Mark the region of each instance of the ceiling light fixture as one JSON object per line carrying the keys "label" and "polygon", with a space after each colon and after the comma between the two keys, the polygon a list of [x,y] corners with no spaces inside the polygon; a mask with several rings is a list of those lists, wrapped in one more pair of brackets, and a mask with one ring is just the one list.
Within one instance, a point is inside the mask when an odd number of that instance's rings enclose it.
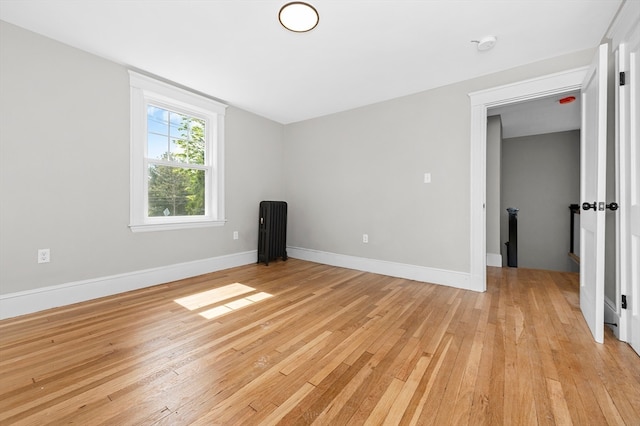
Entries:
{"label": "ceiling light fixture", "polygon": [[477,43],[477,49],[480,51],[485,51],[489,50],[494,47],[498,39],[494,36],[487,36],[479,40],[472,40],[473,43]]}
{"label": "ceiling light fixture", "polygon": [[291,2],[284,5],[280,10],[278,16],[279,20],[283,27],[293,32],[306,32],[310,31],[316,27],[319,21],[319,15],[316,9],[308,3],[302,2]]}

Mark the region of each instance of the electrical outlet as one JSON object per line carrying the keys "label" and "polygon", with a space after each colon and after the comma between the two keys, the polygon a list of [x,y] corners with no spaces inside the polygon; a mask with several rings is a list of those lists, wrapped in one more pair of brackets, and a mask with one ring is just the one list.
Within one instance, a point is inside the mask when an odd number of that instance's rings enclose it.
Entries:
{"label": "electrical outlet", "polygon": [[233,234],[233,238],[234,240],[238,240],[239,236],[238,231],[234,231]]}
{"label": "electrical outlet", "polygon": [[363,234],[362,238],[362,242],[364,243],[368,243],[369,241],[368,234]]}
{"label": "electrical outlet", "polygon": [[49,263],[50,261],[50,249],[38,249],[38,257],[37,259],[38,263]]}

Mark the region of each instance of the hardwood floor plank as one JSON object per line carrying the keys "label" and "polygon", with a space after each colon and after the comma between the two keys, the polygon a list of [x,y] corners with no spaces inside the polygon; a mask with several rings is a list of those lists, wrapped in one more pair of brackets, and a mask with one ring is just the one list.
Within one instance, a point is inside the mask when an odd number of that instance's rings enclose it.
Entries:
{"label": "hardwood floor plank", "polygon": [[[233,425],[350,425],[373,424],[414,425],[567,425],[640,425],[640,357],[606,328],[604,345],[594,342],[579,309],[578,274],[511,268],[487,268],[487,293],[478,293],[291,259],[264,265],[249,265],[12,319],[0,321],[0,425],[80,424],[87,425],[141,424],[164,425],[214,424]],[[224,305],[227,313],[208,320],[199,314]]]}
{"label": "hardwood floor plank", "polygon": [[571,416],[564,397],[564,393],[561,385],[557,380],[547,379],[547,387],[553,413],[556,424],[565,425],[571,425],[573,424]]}
{"label": "hardwood floor plank", "polygon": [[[354,394],[369,377],[375,367],[370,361],[373,355],[368,352],[364,352],[360,358],[350,366],[348,370],[349,376],[342,380],[342,386],[333,388],[330,398],[325,398],[306,413],[311,415],[304,420],[311,420],[311,424],[345,424],[358,406],[352,402]],[[342,415],[343,421],[336,418]]]}
{"label": "hardwood floor plank", "polygon": [[[457,415],[456,408],[461,409],[464,413],[468,412],[470,401],[468,400],[460,399],[460,393],[466,394],[470,389],[462,389],[465,366],[468,364],[475,335],[475,327],[470,324],[477,324],[479,313],[473,309],[475,302],[475,295],[472,293],[467,293],[461,296],[462,301],[461,306],[462,315],[452,331],[454,335],[452,346],[455,350],[449,352],[449,368],[451,372],[446,380],[441,381],[444,387],[442,391],[442,401],[446,402],[439,405],[437,411],[435,418],[435,424],[441,424],[454,421]],[[470,320],[463,320],[469,316]]]}
{"label": "hardwood floor plank", "polygon": [[[448,335],[443,340],[443,344],[441,347],[441,352],[434,355],[435,363],[431,362],[424,376],[424,378],[428,379],[424,385],[424,390],[418,389],[423,393],[416,407],[416,409],[409,423],[412,426],[419,424],[426,424],[426,420],[430,418],[433,414],[426,410],[427,401],[436,399],[432,397],[434,384],[439,377],[442,370],[442,365],[448,353],[453,337],[452,335]],[[423,415],[427,418],[421,422],[420,420]],[[430,368],[433,363],[434,365],[433,369]]]}
{"label": "hardwood floor plank", "polygon": [[388,408],[388,413],[384,421],[384,425],[398,425],[405,414],[410,403],[415,394],[418,387],[432,359],[430,356],[422,356],[417,363],[414,369],[410,374],[408,378],[404,383],[391,407]]}
{"label": "hardwood floor plank", "polygon": [[480,366],[480,361],[482,354],[482,350],[484,343],[484,332],[476,332],[473,338],[468,359],[467,360],[457,394],[455,406],[453,410],[453,424],[467,424],[469,419],[473,403],[473,396]]}
{"label": "hardwood floor plank", "polygon": [[334,402],[337,396],[344,388],[346,384],[351,382],[356,374],[362,372],[373,354],[365,352],[353,365],[341,364],[336,368],[317,386],[315,386],[315,390],[311,393],[292,410],[287,415],[282,421],[283,424],[312,424],[319,417],[329,404]]}
{"label": "hardwood floor plank", "polygon": [[379,425],[383,423],[388,414],[393,404],[405,383],[401,380],[392,377],[390,384],[385,387],[386,389],[377,403],[370,412],[364,423],[365,426]]}
{"label": "hardwood floor plank", "polygon": [[501,406],[497,406],[503,398],[502,394],[497,398],[491,393],[492,383],[498,383],[496,387],[501,388],[504,379],[502,374],[496,374],[496,367],[499,366],[499,361],[494,354],[495,328],[495,324],[488,324],[484,334],[480,364],[481,368],[478,368],[471,408],[468,418],[468,424],[481,426],[495,424],[492,420],[492,409],[496,411],[501,411]]}
{"label": "hardwood floor plank", "polygon": [[295,344],[322,329],[331,321],[342,314],[349,311],[366,299],[368,296],[363,296],[358,299],[350,303],[334,313],[326,316],[321,320],[315,320],[314,325],[307,328],[295,335],[293,339],[289,340],[286,344],[275,349],[281,352],[285,352]]}
{"label": "hardwood floor plank", "polygon": [[381,317],[373,317],[358,330],[351,334],[349,339],[345,339],[328,354],[327,355],[329,362],[308,381],[316,386],[322,381],[339,365],[343,363],[351,366],[353,362],[350,363],[346,362],[346,358],[358,352],[359,356],[355,359],[359,359],[365,351],[356,351],[359,347],[363,346],[365,342],[369,341],[370,337],[368,330],[375,325],[377,319]]}
{"label": "hardwood floor plank", "polygon": [[261,421],[264,424],[275,424],[279,422],[290,411],[298,404],[309,394],[314,390],[316,390],[314,386],[307,382],[306,382],[281,405],[276,408],[271,414]]}
{"label": "hardwood floor plank", "polygon": [[[392,333],[387,335],[382,339],[384,343],[372,356],[362,374],[354,378],[354,386],[349,386],[345,388],[343,398],[344,403],[339,410],[330,421],[329,424],[345,424],[352,422],[356,424],[361,423],[365,420],[369,412],[367,407],[373,406],[381,394],[376,394],[376,390],[383,389],[380,385],[380,380],[385,377],[385,371],[392,358],[388,356],[393,349],[399,347],[398,343],[405,333],[403,329],[394,329]],[[392,381],[392,376],[386,374],[387,382]],[[320,424],[326,424],[327,420],[323,419]],[[318,421],[322,418],[319,416]]]}

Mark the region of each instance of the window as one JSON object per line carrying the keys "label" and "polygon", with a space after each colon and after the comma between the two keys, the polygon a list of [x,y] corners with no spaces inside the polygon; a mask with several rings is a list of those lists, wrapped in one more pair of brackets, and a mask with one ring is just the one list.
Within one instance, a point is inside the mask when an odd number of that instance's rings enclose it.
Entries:
{"label": "window", "polygon": [[224,128],[224,116],[226,105],[134,72],[130,70],[131,104],[131,180],[130,227],[133,232],[206,226],[219,226],[224,224],[224,184],[223,180]]}

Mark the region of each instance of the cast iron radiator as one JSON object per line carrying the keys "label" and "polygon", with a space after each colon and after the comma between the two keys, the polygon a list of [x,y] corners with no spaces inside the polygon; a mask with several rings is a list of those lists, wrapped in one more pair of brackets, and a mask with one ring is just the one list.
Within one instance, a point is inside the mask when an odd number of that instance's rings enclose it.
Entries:
{"label": "cast iron radiator", "polygon": [[287,260],[286,245],[287,215],[287,203],[282,201],[261,201],[259,208],[259,227],[258,250],[258,263],[264,262],[267,266],[270,261],[280,257],[284,260]]}

